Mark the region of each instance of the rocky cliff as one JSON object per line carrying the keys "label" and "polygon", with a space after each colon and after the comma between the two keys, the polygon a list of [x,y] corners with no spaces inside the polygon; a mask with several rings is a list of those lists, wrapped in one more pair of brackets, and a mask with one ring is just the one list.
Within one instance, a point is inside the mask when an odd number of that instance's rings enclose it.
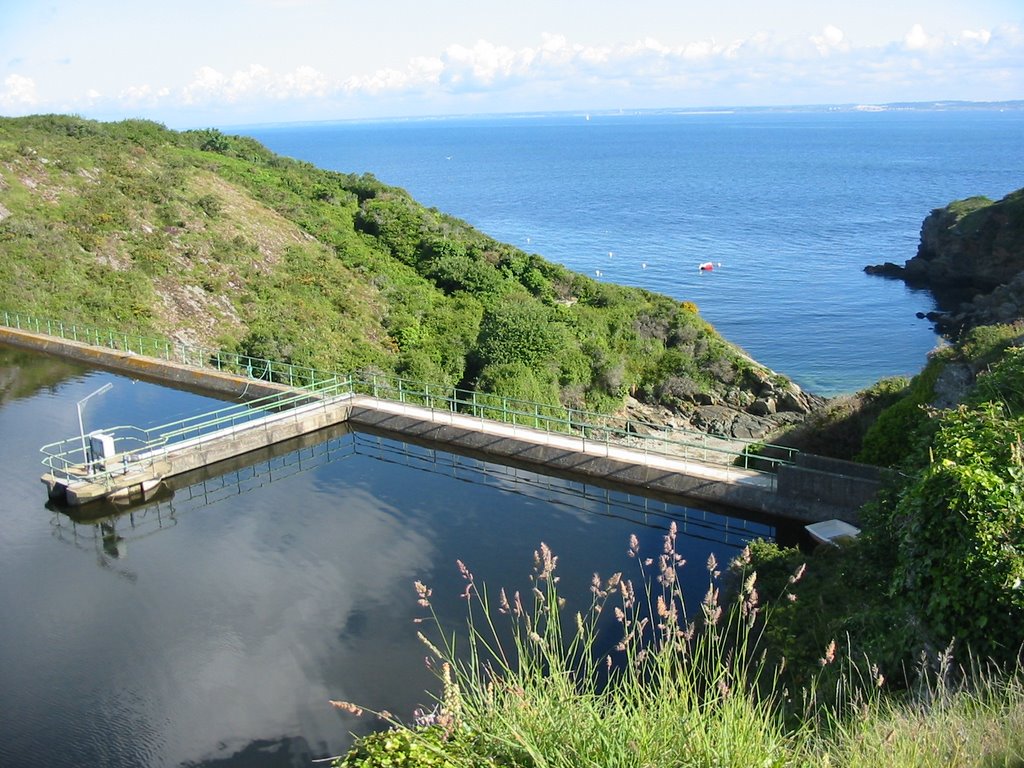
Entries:
{"label": "rocky cliff", "polygon": [[943,333],[956,334],[966,328],[984,324],[1013,322],[1024,317],[1024,188],[994,202],[981,196],[954,202],[943,208],[933,210],[923,223],[918,253],[902,266],[891,263],[866,267],[865,272],[906,280],[907,284],[929,288],[936,296],[944,311],[928,314]]}

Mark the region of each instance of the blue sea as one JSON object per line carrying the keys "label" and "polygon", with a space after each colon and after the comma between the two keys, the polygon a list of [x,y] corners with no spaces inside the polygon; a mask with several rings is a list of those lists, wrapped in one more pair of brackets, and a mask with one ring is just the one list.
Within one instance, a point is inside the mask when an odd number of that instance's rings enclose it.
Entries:
{"label": "blue sea", "polygon": [[[961,198],[982,194],[995,200],[1024,185],[1024,111],[822,111],[803,112],[568,114],[281,125],[234,129],[257,139],[276,152],[340,172],[371,173],[386,183],[405,188],[422,203],[468,221],[487,234],[604,281],[640,286],[697,304],[703,317],[757,360],[822,396],[854,391],[885,376],[914,374],[940,340],[927,322],[914,315],[936,308],[929,294],[863,272],[863,266],[889,261],[901,263],[915,255],[922,221],[931,210]],[[716,263],[713,272],[699,272],[698,263]]]}

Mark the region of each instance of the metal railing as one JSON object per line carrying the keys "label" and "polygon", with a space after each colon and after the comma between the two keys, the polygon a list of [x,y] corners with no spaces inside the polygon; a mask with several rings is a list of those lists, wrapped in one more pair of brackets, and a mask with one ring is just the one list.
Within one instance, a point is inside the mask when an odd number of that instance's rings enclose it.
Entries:
{"label": "metal railing", "polygon": [[111,456],[94,456],[90,445],[77,436],[43,446],[40,450],[44,456],[42,463],[56,479],[69,482],[80,480],[111,487],[119,477],[151,468],[169,452],[220,435],[228,435],[272,414],[298,414],[297,408],[310,405],[325,405],[336,397],[351,394],[352,388],[350,379],[339,381],[335,379],[300,389],[277,393],[245,403],[234,405],[149,428],[143,428],[131,425],[119,425],[92,432],[88,438],[100,433],[110,437],[119,450]]}
{"label": "metal railing", "polygon": [[362,394],[385,400],[424,407],[434,411],[447,411],[539,430],[575,435],[612,446],[629,447],[647,453],[770,473],[780,464],[792,464],[796,449],[694,430],[665,428],[624,417],[419,381],[383,373],[361,372],[346,374],[319,370],[315,368],[129,333],[44,319],[22,313],[3,311],[0,317],[4,326],[105,348],[287,385],[300,391],[330,383],[347,382],[350,394]]}

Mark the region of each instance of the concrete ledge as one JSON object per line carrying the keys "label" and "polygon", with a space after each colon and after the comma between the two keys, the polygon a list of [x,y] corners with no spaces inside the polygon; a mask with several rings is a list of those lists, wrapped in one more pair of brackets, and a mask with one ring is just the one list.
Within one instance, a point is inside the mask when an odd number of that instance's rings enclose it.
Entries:
{"label": "concrete ledge", "polygon": [[[342,406],[327,409],[300,428],[281,425],[270,434],[270,426],[228,439],[183,448],[173,462],[162,456],[154,472],[165,477],[192,470],[348,419],[365,427],[394,435],[398,440],[409,439],[446,446],[449,450],[478,453],[501,462],[517,462],[540,469],[600,480],[758,514],[810,523],[835,518],[858,523],[857,506],[878,484],[856,473],[838,474],[809,467],[780,467],[777,490],[776,477],[729,466],[711,465],[587,439],[580,436],[551,432],[364,396],[354,396]],[[294,392],[294,388],[226,373],[55,338],[40,334],[0,327],[0,342],[71,359],[89,365],[160,383],[240,399],[254,399],[272,394]]]}
{"label": "concrete ledge", "polygon": [[[809,499],[780,498],[771,485],[763,482],[764,476],[742,470],[707,466],[663,456],[646,456],[641,452],[595,443],[591,452],[580,448],[581,439],[566,435],[552,435],[522,427],[493,423],[519,435],[489,433],[454,423],[444,413],[439,417],[443,424],[416,415],[417,407],[396,405],[408,413],[387,412],[374,407],[366,398],[356,398],[349,417],[352,424],[401,440],[411,439],[426,444],[441,445],[446,450],[478,455],[503,463],[513,463],[546,471],[555,470],[564,475],[589,478],[643,489],[663,496],[678,497],[766,516],[808,522],[848,516],[834,506]],[[578,443],[576,448],[554,444],[556,440]]]}
{"label": "concrete ledge", "polygon": [[104,369],[161,384],[171,384],[204,393],[229,396],[236,399],[252,400],[269,395],[294,391],[291,387],[270,382],[260,381],[225,372],[215,371],[113,349],[92,346],[82,343],[0,326],[0,342],[13,346],[71,359],[90,366]]}

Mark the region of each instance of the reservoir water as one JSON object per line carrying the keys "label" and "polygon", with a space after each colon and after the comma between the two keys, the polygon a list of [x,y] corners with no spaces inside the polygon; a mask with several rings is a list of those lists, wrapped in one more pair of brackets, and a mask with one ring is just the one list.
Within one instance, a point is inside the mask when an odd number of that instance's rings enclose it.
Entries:
{"label": "reservoir water", "polygon": [[0,346],[0,510],[0,613],[4,621],[0,657],[0,763],[4,768],[102,766],[133,768],[156,766],[309,766],[310,760],[340,753],[372,724],[331,708],[329,699],[346,699],[408,718],[438,688],[423,662],[425,650],[416,638],[414,580],[430,584],[442,622],[452,630],[464,625],[465,605],[456,560],[463,560],[482,584],[528,590],[533,551],[543,542],[555,550],[569,611],[587,607],[592,573],[637,575],[626,553],[629,534],[638,535],[643,553],[657,554],[669,520],[680,526],[680,550],[687,560],[684,588],[699,600],[708,584],[704,564],[711,551],[724,563],[750,538],[793,535],[772,525],[490,463],[343,427],[311,440],[256,454],[208,473],[191,475],[129,512],[100,506],[71,515],[46,503],[39,446],[78,434],[77,404],[108,382],[114,387],[83,405],[84,430],[119,424],[155,425],[222,406],[219,401]]}
{"label": "reservoir water", "polygon": [[[567,114],[268,126],[228,130],[249,134],[277,152],[342,172],[371,172],[384,182],[406,188],[418,201],[464,219],[491,236],[605,281],[640,286],[696,303],[705,319],[758,360],[822,396],[854,391],[884,376],[915,374],[939,340],[927,322],[914,316],[935,309],[929,294],[863,273],[863,266],[890,261],[901,264],[916,254],[921,224],[930,211],[954,200],[981,194],[996,199],[1024,185],[1024,111],[818,111],[806,112]],[[722,264],[712,273],[701,273],[696,266],[705,260]]]}

